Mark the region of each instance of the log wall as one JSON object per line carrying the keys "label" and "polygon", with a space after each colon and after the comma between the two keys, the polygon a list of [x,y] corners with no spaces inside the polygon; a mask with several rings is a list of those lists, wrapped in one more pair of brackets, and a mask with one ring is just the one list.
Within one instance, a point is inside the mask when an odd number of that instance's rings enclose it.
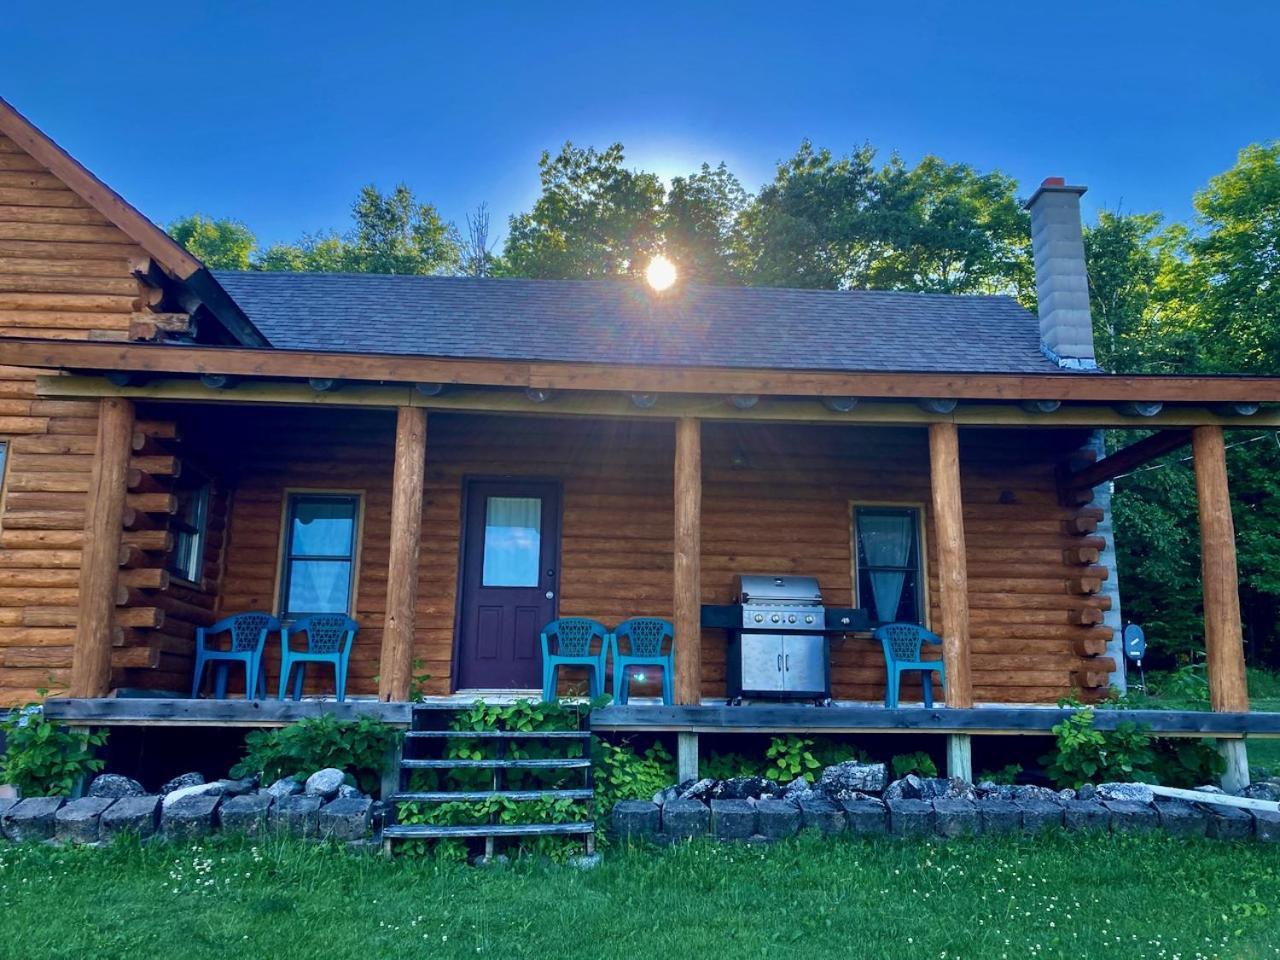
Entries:
{"label": "log wall", "polygon": [[[435,414],[430,418],[414,655],[430,694],[450,693],[462,478],[505,474],[559,478],[564,483],[559,612],[614,623],[631,615],[672,615],[674,429],[672,423],[534,419]],[[1053,469],[1083,441],[1079,431],[1018,431],[1016,444],[1001,431],[962,431],[961,464],[971,609],[974,693],[977,701],[1051,701],[1083,686],[1095,691],[1110,662],[1100,658],[1107,632],[1096,625],[1105,600],[1090,592],[1104,573],[1092,565],[1089,509],[1059,506]],[[928,446],[924,429],[846,428],[704,423],[702,585],[704,602],[728,601],[736,572],[771,571],[815,574],[832,605],[853,603],[850,502],[913,503],[929,511]],[[351,693],[374,694],[385,605],[394,414],[326,411],[241,411],[242,420],[227,427],[240,453],[219,612],[275,608],[283,494],[290,488],[360,490],[365,498],[356,616],[362,625],[349,672]],[[834,693],[843,698],[874,700],[883,696],[883,657],[868,638],[853,638],[833,647]],[[724,635],[707,630],[703,643],[703,695],[724,695]],[[937,619],[936,546],[929,532],[927,547],[932,617]]]}

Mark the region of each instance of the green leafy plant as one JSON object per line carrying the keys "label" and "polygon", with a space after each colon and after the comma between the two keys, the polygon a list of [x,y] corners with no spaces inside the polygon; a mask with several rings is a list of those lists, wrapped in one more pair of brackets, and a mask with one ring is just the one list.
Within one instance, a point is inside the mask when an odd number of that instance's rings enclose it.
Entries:
{"label": "green leafy plant", "polygon": [[1019,776],[1025,771],[1021,764],[1011,763],[999,769],[981,772],[976,778],[978,782],[989,782],[999,784],[1014,784]]}
{"label": "green leafy plant", "polygon": [[1163,697],[1191,702],[1197,704],[1207,704],[1209,700],[1209,688],[1204,663],[1188,663],[1166,675],[1160,685],[1160,691]]}
{"label": "green leafy plant", "polygon": [[781,782],[789,782],[800,776],[810,779],[813,772],[822,769],[823,763],[813,754],[814,740],[793,735],[783,737],[773,737],[766,751],[767,766],[766,775],[771,779]]}
{"label": "green leafy plant", "polygon": [[938,773],[935,763],[929,755],[921,750],[916,752],[896,755],[891,758],[890,765],[896,778],[902,778],[913,773],[919,776],[930,778],[936,777]]}
{"label": "green leafy plant", "polygon": [[1150,737],[1145,728],[1129,720],[1121,721],[1112,732],[1096,730],[1094,709],[1086,708],[1078,710],[1063,722],[1054,726],[1052,732],[1056,738],[1056,749],[1041,760],[1049,777],[1059,786],[1074,788],[1091,781],[1130,781],[1149,782],[1155,779],[1153,768],[1155,757]]}
{"label": "green leafy plant", "polygon": [[609,811],[618,800],[637,799],[647,800],[674,781],[676,773],[674,759],[660,741],[656,741],[642,752],[635,751],[628,742],[616,743],[597,739],[594,745],[595,783],[595,802],[598,811]]}
{"label": "green leafy plant", "polygon": [[254,731],[246,735],[246,754],[232,769],[232,776],[239,777],[260,774],[265,781],[291,776],[306,776],[322,768],[331,767],[340,769],[350,775],[361,789],[370,794],[377,791],[386,757],[401,735],[395,728],[373,717],[365,715],[350,721],[339,720],[330,713],[304,719],[279,729]]}
{"label": "green leafy plant", "polygon": [[759,770],[759,764],[744,754],[735,752],[713,753],[700,756],[699,763],[699,772],[701,777],[722,780],[751,775]]}
{"label": "green leafy plant", "polygon": [[1166,786],[1183,787],[1194,787],[1216,781],[1226,769],[1226,761],[1212,739],[1161,739],[1153,742],[1154,760],[1153,768],[1157,782]]}
{"label": "green leafy plant", "polygon": [[0,783],[12,783],[26,796],[71,795],[82,778],[102,770],[105,762],[95,756],[95,751],[106,744],[108,733],[104,730],[70,730],[48,720],[39,704],[34,703],[12,711],[6,719],[0,721],[0,732],[4,734],[5,752],[0,758]]}

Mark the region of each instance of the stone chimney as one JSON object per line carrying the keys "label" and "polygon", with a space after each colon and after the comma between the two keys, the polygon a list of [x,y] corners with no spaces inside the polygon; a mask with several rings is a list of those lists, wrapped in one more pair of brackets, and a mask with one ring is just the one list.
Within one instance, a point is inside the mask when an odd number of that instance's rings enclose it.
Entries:
{"label": "stone chimney", "polygon": [[1096,369],[1079,200],[1086,187],[1066,185],[1063,177],[1046,178],[1026,204],[1030,214],[1042,352],[1064,369]]}

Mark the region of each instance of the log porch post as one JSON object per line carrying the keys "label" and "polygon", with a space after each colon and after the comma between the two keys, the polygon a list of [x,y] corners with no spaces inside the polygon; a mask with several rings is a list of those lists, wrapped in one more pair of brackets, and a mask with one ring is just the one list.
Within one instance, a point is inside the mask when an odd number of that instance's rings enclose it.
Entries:
{"label": "log porch post", "polygon": [[85,521],[79,584],[78,603],[69,694],[73,697],[103,697],[110,689],[113,624],[117,595],[119,557],[134,420],[134,405],[129,399],[108,397],[99,401],[99,416],[89,489],[86,496]]}
{"label": "log porch post", "polygon": [[[680,418],[675,426],[673,612],[675,643],[675,664],[674,693],[677,704],[696,705],[701,703],[701,516],[702,482],[701,453],[701,424],[697,418]],[[698,774],[698,741],[696,733],[678,734],[678,780],[696,779]]]}
{"label": "log porch post", "polygon": [[[1225,712],[1247,712],[1249,707],[1243,646],[1234,527],[1229,494],[1223,432],[1220,426],[1196,426],[1191,432],[1201,540],[1202,578],[1207,676],[1212,710]],[[1237,790],[1249,784],[1249,776],[1246,745],[1242,739],[1218,741],[1228,763],[1222,781],[1224,789]]]}
{"label": "log porch post", "polygon": [[379,701],[405,701],[409,699],[412,670],[424,486],[427,416],[424,407],[399,407],[397,413],[391,515],[386,608],[380,658]]}
{"label": "log porch post", "polygon": [[[973,705],[972,685],[970,669],[970,634],[967,565],[962,510],[959,464],[958,429],[954,422],[938,422],[929,425],[929,438],[934,529],[937,546],[942,639],[946,681],[946,703],[948,707],[967,708]],[[948,774],[972,781],[972,760],[970,738],[966,735],[951,735],[948,739]]]}

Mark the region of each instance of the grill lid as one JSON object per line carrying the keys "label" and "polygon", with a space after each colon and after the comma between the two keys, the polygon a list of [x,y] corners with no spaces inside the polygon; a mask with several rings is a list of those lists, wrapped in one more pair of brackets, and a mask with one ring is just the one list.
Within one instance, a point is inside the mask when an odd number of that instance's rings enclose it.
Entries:
{"label": "grill lid", "polygon": [[776,576],[764,574],[735,576],[735,603],[752,604],[787,602],[794,602],[822,605],[822,598],[817,578],[805,576]]}

